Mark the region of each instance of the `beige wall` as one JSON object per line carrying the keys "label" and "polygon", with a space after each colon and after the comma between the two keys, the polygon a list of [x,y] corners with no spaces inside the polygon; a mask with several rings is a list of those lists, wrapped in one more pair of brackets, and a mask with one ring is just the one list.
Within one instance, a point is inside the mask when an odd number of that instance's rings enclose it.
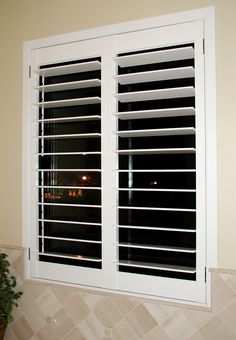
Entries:
{"label": "beige wall", "polygon": [[217,72],[217,103],[218,125],[218,186],[219,190],[218,207],[218,234],[219,266],[226,268],[236,268],[236,255],[235,251],[236,235],[236,108],[236,88],[235,84],[236,74],[235,62],[236,58],[236,46],[235,42],[236,26],[235,14],[236,10],[236,0],[230,0],[115,0],[40,0],[0,0],[0,78],[0,100],[1,104],[0,117],[0,221],[0,243],[16,245],[21,245],[21,234],[22,230],[21,215],[21,196],[23,188],[21,186],[21,166],[22,90],[22,53],[23,41],[68,32],[136,19],[214,5],[216,10],[216,50]]}

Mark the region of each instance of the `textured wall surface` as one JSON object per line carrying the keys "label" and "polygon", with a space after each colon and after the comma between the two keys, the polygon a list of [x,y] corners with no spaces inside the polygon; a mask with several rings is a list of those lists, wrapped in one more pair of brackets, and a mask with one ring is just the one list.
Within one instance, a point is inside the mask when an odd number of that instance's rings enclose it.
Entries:
{"label": "textured wall surface", "polygon": [[[144,339],[149,340],[230,340],[236,339],[236,324],[235,320],[236,310],[236,273],[225,270],[213,272],[213,297],[213,306],[211,311],[198,309],[179,305],[156,302],[148,302],[122,296],[91,293],[84,290],[28,281],[24,281],[24,250],[0,247],[0,252],[8,253],[12,272],[17,277],[18,288],[25,293],[20,301],[19,306],[14,312],[15,321],[7,327],[5,340],[97,340],[101,339],[128,340]],[[57,323],[51,324],[47,323],[47,317],[54,317]]]}

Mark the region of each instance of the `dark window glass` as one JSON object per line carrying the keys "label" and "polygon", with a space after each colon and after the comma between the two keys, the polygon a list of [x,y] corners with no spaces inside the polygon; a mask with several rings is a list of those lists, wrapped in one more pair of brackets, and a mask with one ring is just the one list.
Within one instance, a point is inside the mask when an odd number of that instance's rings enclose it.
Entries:
{"label": "dark window glass", "polygon": [[[95,268],[101,268],[101,254],[102,250],[101,241],[101,192],[100,188],[101,184],[101,125],[99,116],[101,116],[101,105],[87,102],[86,105],[70,106],[63,107],[63,102],[60,107],[44,108],[39,108],[39,119],[38,130],[39,136],[38,151],[39,155],[38,160],[38,179],[39,189],[38,194],[39,206],[38,210],[39,220],[39,240],[40,260],[49,262]],[[82,98],[101,97],[101,86],[81,86],[77,89],[57,89],[57,84],[101,79],[101,70],[89,70],[81,73],[78,66],[78,72],[51,76],[40,77],[39,85],[56,85],[51,91],[40,92],[39,98],[41,102],[59,101]],[[79,61],[50,65],[50,68],[57,70],[62,66],[73,64],[89,63],[93,61],[99,62],[101,58],[95,58]],[[49,68],[48,64],[40,68]],[[94,191],[93,186],[99,189]]]}
{"label": "dark window glass", "polygon": [[[119,247],[119,271],[191,280],[196,280],[195,268],[196,264],[196,239],[195,235],[196,225],[196,176],[195,137],[195,116],[163,116],[151,118],[149,114],[142,113],[143,118],[137,118],[134,114],[132,119],[117,119],[117,126],[118,132],[117,143],[120,154],[118,158],[119,173],[118,177],[119,189],[117,202],[119,214]],[[127,102],[118,101],[118,112],[125,112],[167,109],[172,108],[195,107],[195,97],[182,95],[178,98],[147,99],[138,94],[136,99],[127,99]],[[137,78],[137,82],[126,77],[127,83],[118,85],[118,94],[128,94],[132,92],[164,91],[173,88],[195,87],[195,79],[192,75],[185,78],[169,79],[157,81],[142,81]],[[146,64],[140,59],[140,65],[117,68],[118,75],[133,75],[147,72],[168,70],[185,67],[194,67],[194,59],[181,60]],[[185,47],[194,45],[184,45],[159,49],[127,53],[119,56],[132,55],[153,52],[160,50]],[[153,269],[158,265],[163,268]],[[165,247],[168,249],[158,249],[158,247]],[[183,266],[190,270],[182,270]],[[122,261],[127,261],[127,267]],[[124,149],[126,154],[121,154]],[[122,135],[123,130],[127,133]]]}

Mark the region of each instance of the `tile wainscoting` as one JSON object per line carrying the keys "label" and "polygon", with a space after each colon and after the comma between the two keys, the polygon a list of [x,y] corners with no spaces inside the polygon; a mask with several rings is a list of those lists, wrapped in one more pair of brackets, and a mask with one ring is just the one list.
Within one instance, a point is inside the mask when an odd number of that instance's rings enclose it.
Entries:
{"label": "tile wainscoting", "polygon": [[17,277],[18,289],[24,292],[18,308],[14,310],[14,322],[8,326],[4,340],[98,340],[102,339],[127,340],[143,339],[148,340],[221,340],[236,339],[236,271],[230,271],[221,269],[213,270],[212,280],[213,308],[209,311],[184,306],[158,302],[149,302],[127,297],[108,294],[104,294],[78,289],[24,280],[24,261],[25,249],[0,245],[0,251],[8,254],[12,272]]}

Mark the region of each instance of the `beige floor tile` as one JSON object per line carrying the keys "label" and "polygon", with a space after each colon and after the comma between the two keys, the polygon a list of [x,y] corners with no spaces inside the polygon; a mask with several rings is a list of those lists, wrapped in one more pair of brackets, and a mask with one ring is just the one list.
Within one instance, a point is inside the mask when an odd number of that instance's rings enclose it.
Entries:
{"label": "beige floor tile", "polygon": [[177,310],[178,309],[174,306],[168,305],[163,305],[156,303],[144,303],[144,305],[148,311],[152,316],[158,323],[162,323],[163,322],[170,317],[173,312]]}
{"label": "beige floor tile", "polygon": [[48,288],[48,289],[44,291],[42,295],[36,300],[39,306],[45,317],[48,316],[52,316],[61,308],[61,304],[60,302],[53,292],[52,289]]}
{"label": "beige floor tile", "polygon": [[56,322],[54,326],[54,327],[59,334],[63,337],[64,337],[70,333],[75,327],[75,325],[74,323],[65,311],[64,309],[60,309],[55,315],[55,318]]}
{"label": "beige floor tile", "polygon": [[125,340],[123,339],[136,340],[141,338],[138,335],[130,325],[125,319],[122,319],[121,321],[116,324],[112,332],[112,339],[117,340]]}
{"label": "beige floor tile", "polygon": [[108,327],[110,328],[114,327],[117,322],[121,320],[122,316],[120,312],[118,310],[113,304],[110,300],[109,298],[105,298],[94,311],[94,313],[99,321],[103,324],[104,327]]}
{"label": "beige floor tile", "polygon": [[80,293],[80,295],[83,300],[91,311],[95,309],[105,298],[103,295],[84,293]]}
{"label": "beige floor tile", "polygon": [[87,340],[80,332],[78,329],[76,329],[71,332],[73,333],[70,333],[67,337],[66,335],[65,340]]}
{"label": "beige floor tile", "polygon": [[37,333],[42,326],[43,326],[45,322],[45,318],[41,310],[36,303],[33,303],[24,313],[24,315],[34,332],[35,333]]}
{"label": "beige floor tile", "polygon": [[224,310],[219,313],[218,315],[232,331],[236,334],[236,298],[232,303],[226,306]]}
{"label": "beige floor tile", "polygon": [[104,336],[104,327],[101,323],[93,313],[90,313],[83,321],[79,323],[77,327],[86,340],[95,340],[102,339]]}
{"label": "beige floor tile", "polygon": [[82,321],[90,312],[89,308],[83,300],[78,293],[77,293],[70,298],[64,306],[65,309],[72,320],[75,324]]}
{"label": "beige floor tile", "polygon": [[126,298],[122,298],[112,297],[111,300],[112,302],[117,308],[122,315],[126,315],[128,313],[138,305],[138,302],[133,299]]}
{"label": "beige floor tile", "polygon": [[40,296],[44,294],[48,287],[45,285],[44,285],[37,283],[25,283],[26,290],[29,290],[31,294],[35,300],[39,298]]}
{"label": "beige floor tile", "polygon": [[74,290],[67,288],[60,287],[56,288],[56,287],[52,289],[53,292],[58,299],[59,299],[62,304],[64,304],[75,294],[76,294],[75,290]]}
{"label": "beige floor tile", "polygon": [[144,340],[170,340],[169,336],[164,332],[160,326],[157,326],[153,328],[148,334],[141,338]]}
{"label": "beige floor tile", "polygon": [[19,307],[15,308],[17,307],[14,307],[13,310],[12,314],[15,321],[22,316],[23,312],[21,309],[21,302],[19,299],[18,304],[19,302]]}
{"label": "beige floor tile", "polygon": [[19,340],[19,339],[13,330],[10,326],[8,326],[6,331],[5,333],[4,340]]}
{"label": "beige floor tile", "polygon": [[12,264],[15,260],[23,254],[23,251],[22,250],[18,250],[14,249],[5,248],[4,253],[6,253],[8,256],[7,260]]}
{"label": "beige floor tile", "polygon": [[212,298],[213,310],[214,312],[218,312],[220,311],[229,303],[236,297],[234,292],[225,282],[217,273],[213,273],[213,279],[212,283],[213,287],[212,292]]}
{"label": "beige floor tile", "polygon": [[208,322],[215,317],[215,314],[211,311],[206,311],[194,309],[187,308],[183,310],[184,315],[187,317],[196,328],[197,330],[201,328]]}
{"label": "beige floor tile", "polygon": [[200,334],[203,336],[204,340],[235,340],[236,338],[236,337],[232,332],[219,317],[216,317],[210,321],[203,327],[199,330]]}
{"label": "beige floor tile", "polygon": [[26,288],[24,285],[22,286],[21,286],[23,293],[23,294],[20,299],[19,302],[20,308],[23,313],[28,307],[29,309],[29,306],[33,304],[34,301],[31,294],[30,293]]}
{"label": "beige floor tile", "polygon": [[28,340],[32,337],[34,333],[31,327],[28,322],[25,318],[26,317],[22,316],[12,325],[12,328],[14,332],[20,340]]}
{"label": "beige floor tile", "polygon": [[196,328],[184,314],[181,309],[180,310],[176,310],[171,316],[170,318],[164,321],[161,325],[162,328],[165,332],[170,338],[170,339],[179,340],[186,340],[190,337],[196,332]]}
{"label": "beige floor tile", "polygon": [[29,339],[32,340],[40,340],[40,337],[36,334],[35,334]]}
{"label": "beige floor tile", "polygon": [[45,324],[39,331],[37,334],[40,340],[63,340],[63,338],[57,331],[54,327],[55,326],[51,325]]}
{"label": "beige floor tile", "polygon": [[157,325],[157,323],[155,320],[147,310],[142,304],[140,304],[126,316],[126,320],[128,321],[131,326],[138,334],[141,337],[148,333],[151,329]]}
{"label": "beige floor tile", "polygon": [[36,334],[34,335],[29,339],[32,340],[40,340],[39,336]]}
{"label": "beige floor tile", "polygon": [[16,257],[14,261],[11,262],[11,263],[15,270],[18,276],[23,280],[25,276],[24,264],[25,260],[24,262],[24,255],[25,257],[24,253],[20,253],[19,256]]}
{"label": "beige floor tile", "polygon": [[219,275],[230,288],[236,293],[236,275],[232,274],[219,274]]}
{"label": "beige floor tile", "polygon": [[197,332],[193,334],[188,340],[204,340],[204,337],[198,332]]}

